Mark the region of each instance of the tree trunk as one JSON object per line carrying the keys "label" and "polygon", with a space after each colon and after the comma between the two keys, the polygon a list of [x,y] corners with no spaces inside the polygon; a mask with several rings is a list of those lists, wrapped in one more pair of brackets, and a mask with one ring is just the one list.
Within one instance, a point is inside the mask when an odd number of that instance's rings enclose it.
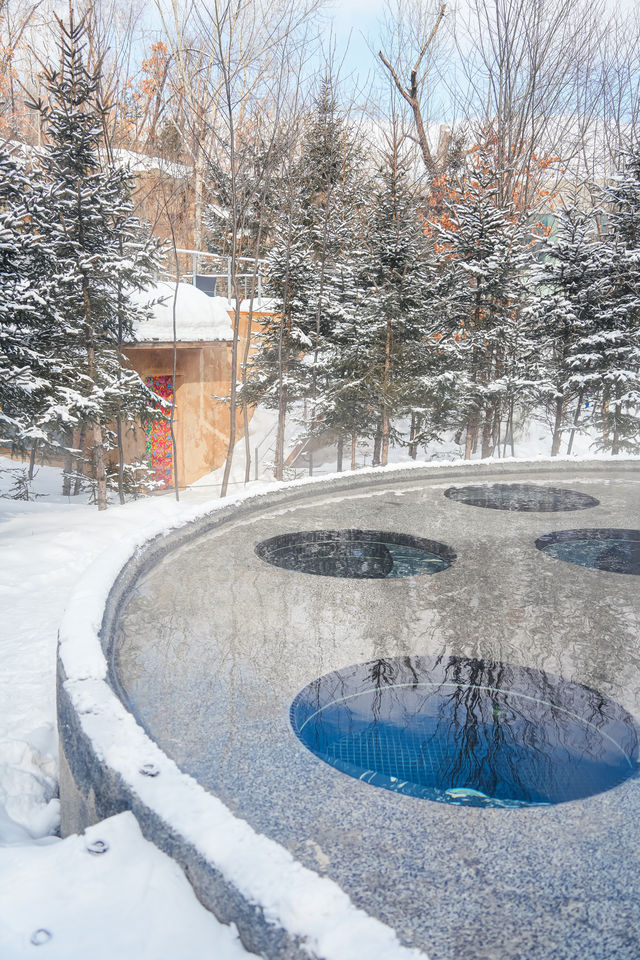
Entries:
{"label": "tree trunk", "polygon": [[505,430],[502,455],[504,459],[506,456],[507,444],[510,443],[511,447],[511,455],[514,456],[513,433],[514,400],[513,402],[513,398],[510,402]]}
{"label": "tree trunk", "polygon": [[65,436],[65,445],[66,447],[64,461],[63,473],[62,496],[70,497],[71,493],[71,488],[73,465],[72,454],[69,448],[73,445],[73,434],[70,429]]}
{"label": "tree trunk", "polygon": [[573,423],[566,451],[567,455],[571,455],[575,435],[580,416],[580,412],[585,391],[581,390],[578,397]]}
{"label": "tree trunk", "polygon": [[385,357],[383,388],[383,397],[382,424],[381,465],[386,466],[388,462],[389,441],[390,423],[389,419],[388,396],[389,380],[391,361],[391,337],[392,333],[391,322],[391,317],[387,315],[386,332]]}
{"label": "tree trunk", "polygon": [[620,445],[619,412],[620,387],[618,383],[615,384],[615,392],[616,402],[613,417],[613,425],[611,449],[611,454],[614,456],[620,454]]}
{"label": "tree trunk", "polygon": [[470,460],[472,453],[475,448],[475,444],[474,440],[476,429],[475,424],[471,418],[468,419],[466,430],[464,460]]}
{"label": "tree trunk", "polygon": [[33,439],[30,452],[29,464],[28,473],[28,480],[32,481],[33,479],[35,467],[36,454],[38,442],[37,439]]}
{"label": "tree trunk", "polygon": [[[422,48],[410,74],[410,82],[408,88],[404,86],[391,64],[380,50],[378,55],[383,63],[387,67],[399,92],[410,105],[414,116],[417,138],[425,167],[430,177],[434,177],[439,171],[430,150],[421,112],[419,98],[419,73],[421,63],[434,38],[445,15],[446,6],[443,2],[432,29]],[[446,154],[441,160],[443,168],[446,167]]]}
{"label": "tree trunk", "polygon": [[497,448],[499,454],[501,427],[501,410],[500,406],[496,406],[493,422],[492,435],[492,453],[494,453]]}
{"label": "tree trunk", "polygon": [[610,387],[606,383],[603,393],[602,407],[603,429],[603,448],[606,449],[610,446],[610,420],[609,409]]}
{"label": "tree trunk", "polygon": [[278,422],[277,426],[274,469],[274,476],[276,480],[283,481],[285,438],[285,432],[286,416],[288,401],[287,390],[283,387],[280,391],[278,414]]}
{"label": "tree trunk", "polygon": [[96,494],[97,504],[99,511],[107,509],[107,480],[104,453],[102,428],[100,423],[95,423],[93,427],[94,455],[95,478],[96,480]]}
{"label": "tree trunk", "polygon": [[169,424],[172,449],[172,462],[175,499],[179,502],[179,476],[177,454],[177,446],[175,430],[175,418],[177,386],[176,382],[177,374],[177,308],[178,286],[180,281],[179,264],[174,230],[172,220],[170,224],[176,271],[176,279],[172,307],[172,386],[170,416]]}
{"label": "tree trunk", "polygon": [[379,466],[380,464],[382,437],[382,423],[380,419],[377,424],[375,437],[374,440],[374,444],[372,466]]}
{"label": "tree trunk", "polygon": [[261,245],[264,207],[264,193],[262,194],[255,251],[255,256],[252,275],[246,335],[243,354],[241,383],[242,381],[242,408],[245,452],[245,485],[250,481],[251,455],[249,432],[249,423],[248,408],[245,397],[248,365],[251,343],[254,300],[258,269],[258,258]]}
{"label": "tree trunk", "polygon": [[231,360],[231,378],[229,404],[229,438],[221,488],[221,497],[225,497],[227,493],[236,439],[237,379],[237,366],[238,360],[240,309],[239,291],[236,274],[236,259],[234,254],[232,258],[233,286],[235,297],[235,303]]}
{"label": "tree trunk", "polygon": [[415,438],[417,430],[417,419],[416,415],[412,412],[411,419],[410,436],[409,453],[410,457],[415,460],[417,457],[417,445],[415,442]]}
{"label": "tree trunk", "polygon": [[124,480],[124,456],[122,434],[122,421],[120,417],[116,417],[117,446],[118,450],[118,494],[120,505],[125,505]]}
{"label": "tree trunk", "polygon": [[76,459],[75,470],[75,476],[73,492],[73,496],[79,496],[81,489],[81,479],[83,471],[83,451],[86,435],[86,426],[83,424],[80,430],[77,446],[79,452]]}
{"label": "tree trunk", "polygon": [[493,423],[495,407],[489,405],[485,410],[485,414],[482,429],[481,459],[485,459],[490,458],[493,452],[492,441]]}
{"label": "tree trunk", "polygon": [[351,470],[354,471],[356,470],[356,454],[357,434],[353,431],[351,438]]}
{"label": "tree trunk", "polygon": [[389,437],[390,424],[386,406],[383,407],[382,428],[381,461],[381,465],[385,467],[388,463]]}
{"label": "tree trunk", "polygon": [[551,451],[551,457],[559,455],[562,437],[562,426],[564,418],[566,404],[562,396],[556,399],[552,446]]}
{"label": "tree trunk", "polygon": [[343,468],[343,459],[344,439],[341,434],[338,439],[337,446],[337,462],[336,466],[337,472],[342,472]]}

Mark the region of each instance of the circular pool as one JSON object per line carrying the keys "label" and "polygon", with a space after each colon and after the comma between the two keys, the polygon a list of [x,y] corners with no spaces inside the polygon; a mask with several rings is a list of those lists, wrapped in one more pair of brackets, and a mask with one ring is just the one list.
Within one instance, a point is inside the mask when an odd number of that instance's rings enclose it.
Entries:
{"label": "circular pool", "polygon": [[599,500],[583,492],[567,489],[520,483],[489,484],[452,487],[444,491],[444,495],[451,500],[472,506],[491,509],[521,512],[555,512],[588,509],[599,505]]}
{"label": "circular pool", "polygon": [[632,717],[613,701],[594,690],[538,670],[497,662],[457,657],[383,658],[348,667],[313,681],[298,694],[291,707],[290,718],[296,736],[315,755],[342,772],[374,786],[427,800],[479,807],[519,807],[555,804],[596,794],[620,784],[636,771],[639,732]]}
{"label": "circular pool", "polygon": [[347,529],[343,530],[324,530],[289,533],[273,537],[259,543],[255,549],[257,555],[268,563],[288,570],[331,577],[361,579],[392,579],[438,573],[448,568],[456,558],[455,552],[446,545],[430,540],[392,532]]}
{"label": "circular pool", "polygon": [[640,530],[626,529],[596,528],[598,529],[579,529],[563,530],[547,534],[536,540],[536,547],[547,555],[566,562],[607,572],[634,575],[640,575]]}
{"label": "circular pool", "polygon": [[[180,862],[204,904],[237,925],[247,949],[274,960],[378,958],[500,960],[638,960],[640,783],[634,718],[640,717],[640,597],[634,577],[552,561],[534,545],[551,534],[560,545],[567,513],[468,509],[442,494],[453,487],[567,489],[597,503],[588,516],[592,530],[625,531],[638,506],[639,462],[503,462],[383,470],[285,486],[238,502],[204,505],[198,518],[158,535],[117,563],[111,558],[81,584],[61,626],[59,702],[63,834],[126,809],[134,810],[146,836]],[[105,572],[122,568],[108,596],[96,594]]]}

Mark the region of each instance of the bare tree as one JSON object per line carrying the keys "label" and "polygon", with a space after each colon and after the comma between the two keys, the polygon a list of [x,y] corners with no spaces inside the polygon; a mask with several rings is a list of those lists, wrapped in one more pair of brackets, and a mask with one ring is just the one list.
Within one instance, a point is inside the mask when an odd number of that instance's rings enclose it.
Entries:
{"label": "bare tree", "polygon": [[[423,90],[430,63],[430,56],[439,29],[445,16],[447,6],[444,2],[435,16],[419,8],[414,7],[408,11],[400,3],[395,11],[394,32],[393,40],[397,53],[394,65],[385,53],[380,49],[378,56],[389,73],[398,92],[410,107],[412,112],[416,138],[420,149],[425,169],[432,178],[445,170],[448,158],[448,136],[443,136],[435,154],[429,143],[423,115]],[[410,47],[415,48],[417,40],[418,50],[409,72],[409,79],[406,83],[399,74],[402,61],[406,61],[407,51],[405,45],[408,38]],[[414,30],[416,22],[420,24],[433,23],[425,37],[422,29]],[[407,38],[407,32],[413,33],[411,37]],[[411,13],[418,15],[412,18]]]}
{"label": "bare tree", "polygon": [[[239,262],[245,237],[245,223],[250,209],[264,201],[267,182],[273,168],[274,149],[278,138],[280,106],[286,87],[284,79],[290,72],[291,61],[301,54],[308,37],[304,29],[316,10],[315,0],[284,8],[277,0],[254,0],[242,3],[217,0],[209,5],[198,0],[182,18],[174,0],[170,18],[158,1],[166,29],[171,24],[169,45],[183,89],[194,165],[195,209],[194,247],[200,249],[203,242],[202,218],[205,195],[220,200],[226,214],[228,252],[230,260],[230,295],[235,303],[233,326],[229,412],[229,438],[221,495],[226,496],[237,434],[237,403],[242,299]],[[263,146],[256,150],[258,140]]]}

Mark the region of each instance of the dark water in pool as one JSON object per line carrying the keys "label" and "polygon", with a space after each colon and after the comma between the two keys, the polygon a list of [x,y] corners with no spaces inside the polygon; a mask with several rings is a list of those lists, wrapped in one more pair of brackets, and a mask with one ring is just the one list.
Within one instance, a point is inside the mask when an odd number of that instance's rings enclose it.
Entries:
{"label": "dark water in pool", "polygon": [[438,573],[448,568],[455,559],[455,553],[444,544],[403,534],[379,531],[344,530],[340,531],[324,530],[284,534],[262,542],[256,546],[256,553],[266,562],[285,569],[309,574],[343,578],[366,579],[391,579]]}
{"label": "dark water in pool", "polygon": [[632,717],[614,702],[594,690],[540,671],[496,662],[453,657],[442,659],[416,657],[374,660],[323,676],[299,692],[291,707],[291,725],[302,743],[321,759],[341,771],[374,786],[428,800],[474,806],[513,807],[559,803],[595,794],[620,784],[637,770],[638,729]]}
{"label": "dark water in pool", "polygon": [[536,541],[536,546],[548,555],[567,562],[608,572],[636,575],[640,575],[640,531],[636,530],[599,528],[601,529],[569,530],[559,531],[543,536]]}
{"label": "dark water in pool", "polygon": [[571,511],[591,508],[599,505],[599,501],[593,497],[579,491],[552,487],[546,487],[528,484],[485,484],[449,488],[444,493],[445,497],[460,503],[483,508],[524,512],[548,512]]}

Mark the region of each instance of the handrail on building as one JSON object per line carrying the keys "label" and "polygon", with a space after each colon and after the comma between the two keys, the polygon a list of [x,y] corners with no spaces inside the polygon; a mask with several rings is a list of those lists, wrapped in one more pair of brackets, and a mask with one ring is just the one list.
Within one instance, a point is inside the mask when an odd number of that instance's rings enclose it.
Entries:
{"label": "handrail on building", "polygon": [[[174,253],[189,257],[191,261],[191,272],[185,272],[182,277],[189,278],[192,286],[197,286],[197,280],[199,276],[213,278],[217,281],[222,279],[226,280],[227,303],[231,304],[232,298],[232,258],[206,251],[183,248],[176,248]],[[266,259],[240,256],[236,258],[236,262],[253,265],[257,265],[257,270],[243,273],[236,273],[235,280],[244,280],[244,299],[247,299],[247,290],[248,280],[255,275],[257,286],[257,294],[256,299],[259,305],[262,300],[263,276],[262,276]],[[219,272],[204,273],[198,272],[202,260],[217,262],[223,267],[223,271]],[[166,272],[173,276],[170,270]]]}

